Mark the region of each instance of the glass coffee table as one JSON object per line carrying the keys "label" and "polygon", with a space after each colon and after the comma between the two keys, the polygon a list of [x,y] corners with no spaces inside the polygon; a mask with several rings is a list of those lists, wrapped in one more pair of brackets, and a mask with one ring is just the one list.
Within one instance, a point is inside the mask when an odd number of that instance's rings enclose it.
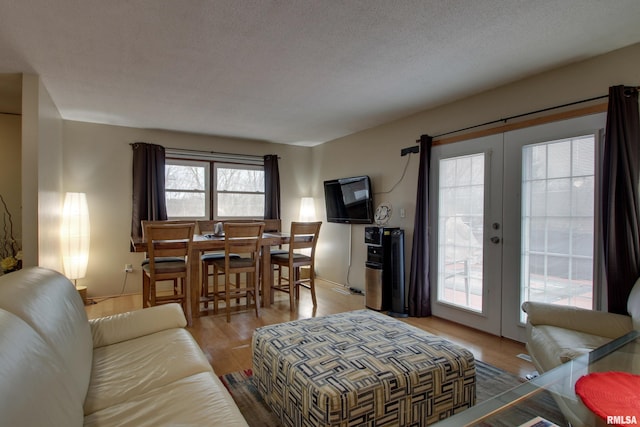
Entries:
{"label": "glass coffee table", "polygon": [[606,426],[607,422],[594,414],[583,404],[575,392],[575,383],[580,377],[593,372],[619,371],[640,374],[640,330],[631,332],[571,361],[565,363],[533,379],[483,402],[479,403],[471,408],[437,423],[433,426],[442,427],[483,426],[546,426],[553,425],[578,427],[579,426]]}

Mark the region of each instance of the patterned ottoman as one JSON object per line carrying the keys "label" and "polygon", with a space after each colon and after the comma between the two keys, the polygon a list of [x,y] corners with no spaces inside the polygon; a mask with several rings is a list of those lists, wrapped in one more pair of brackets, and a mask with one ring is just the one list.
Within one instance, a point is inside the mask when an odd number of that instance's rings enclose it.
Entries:
{"label": "patterned ottoman", "polygon": [[252,342],[254,379],[261,395],[285,426],[421,426],[430,424],[471,407],[475,402],[475,360],[470,352],[443,339],[426,333],[400,321],[370,310],[360,310],[323,317],[300,320],[263,327],[256,330]]}

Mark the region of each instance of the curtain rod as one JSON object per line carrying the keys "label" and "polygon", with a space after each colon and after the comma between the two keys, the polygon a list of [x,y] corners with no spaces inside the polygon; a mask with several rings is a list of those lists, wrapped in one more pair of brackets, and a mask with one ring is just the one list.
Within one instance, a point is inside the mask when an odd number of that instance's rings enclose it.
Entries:
{"label": "curtain rod", "polygon": [[263,160],[265,156],[259,155],[255,155],[234,153],[230,153],[210,151],[198,150],[178,148],[168,147],[167,146],[166,150],[171,150],[179,152],[199,154],[204,154],[226,156],[234,157],[253,158]]}
{"label": "curtain rod", "polygon": [[[549,111],[556,109],[562,108],[579,104],[593,101],[606,98],[609,96],[607,95],[600,96],[564,104],[552,107],[550,107],[508,117],[486,122],[481,124],[471,126],[451,131],[436,135],[432,137],[434,139],[452,134],[469,130],[477,128],[494,124],[503,123],[507,122],[507,121],[527,116]],[[416,142],[417,143],[421,142],[419,138]]]}
{"label": "curtain rod", "polygon": [[[553,110],[594,101],[601,99],[608,98],[609,94],[603,95],[573,102],[555,106],[537,110],[491,121],[480,124],[458,129],[433,136],[432,138],[435,139],[452,134],[469,130],[498,123],[504,123],[510,120]],[[633,87],[629,87],[628,89],[637,91],[640,90],[640,86]],[[421,142],[419,138],[416,142],[417,143]]]}
{"label": "curtain rod", "polygon": [[[243,158],[250,159],[248,158],[255,159],[260,161],[264,160],[264,155],[255,155],[234,153],[230,153],[210,151],[189,149],[178,148],[170,147],[163,147],[167,150],[176,153],[191,153],[195,155],[215,155],[227,157]],[[129,143],[130,147],[137,143]],[[278,156],[278,160],[282,157]]]}

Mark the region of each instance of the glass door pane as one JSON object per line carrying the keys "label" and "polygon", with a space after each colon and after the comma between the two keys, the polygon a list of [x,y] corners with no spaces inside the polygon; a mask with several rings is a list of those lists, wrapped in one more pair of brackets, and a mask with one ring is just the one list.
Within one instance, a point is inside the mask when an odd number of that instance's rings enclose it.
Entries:
{"label": "glass door pane", "polygon": [[[579,137],[552,141],[522,147],[522,254],[521,301],[537,301],[592,309],[593,303],[594,193],[595,135],[588,135]],[[525,322],[525,314],[521,313],[521,321]]]}
{"label": "glass door pane", "polygon": [[484,153],[469,155],[440,160],[438,224],[438,256],[437,295],[438,301],[466,308],[481,313],[483,306],[483,250],[482,246],[484,229],[484,195],[485,157]]}
{"label": "glass door pane", "polygon": [[595,171],[596,157],[600,151],[601,130],[606,122],[606,113],[598,113],[511,131],[504,134],[504,173],[503,188],[504,194],[502,287],[502,335],[518,341],[526,340],[525,322],[526,316],[521,307],[523,301],[536,301],[592,309],[598,302],[598,256],[594,252],[596,233],[595,197],[596,187]]}
{"label": "glass door pane", "polygon": [[502,259],[502,193],[501,189],[503,157],[503,144],[501,135],[493,135],[453,144],[436,145],[432,149],[430,191],[430,217],[433,221],[430,231],[430,280],[433,288],[432,315],[451,320],[496,335],[500,335],[501,314],[500,307]]}

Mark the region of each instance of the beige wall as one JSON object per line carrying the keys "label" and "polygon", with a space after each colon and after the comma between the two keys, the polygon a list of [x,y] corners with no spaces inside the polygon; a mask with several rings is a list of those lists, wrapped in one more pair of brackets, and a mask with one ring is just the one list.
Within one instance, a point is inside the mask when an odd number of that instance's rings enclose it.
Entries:
{"label": "beige wall", "polygon": [[[22,243],[21,230],[22,230],[21,205],[21,119],[20,115],[10,115],[0,114],[0,192],[7,206],[12,218],[13,228],[13,236],[21,247]],[[0,228],[5,225],[3,219],[4,209],[0,205]],[[0,240],[4,240],[5,236],[2,228],[0,230]]]}
{"label": "beige wall", "polygon": [[38,100],[39,80],[37,76],[25,74],[23,78],[22,99],[22,148],[22,218],[23,266],[33,266],[38,264],[38,163],[39,159],[38,132]]}
{"label": "beige wall", "polygon": [[87,192],[91,227],[91,247],[87,277],[78,281],[78,285],[86,285],[90,296],[116,295],[122,291],[125,277],[124,264],[134,264],[134,273],[126,276],[125,293],[140,292],[141,286],[140,264],[143,254],[129,253],[129,242],[131,218],[132,178],[132,151],[129,144],[135,142],[145,142],[157,144],[170,148],[176,148],[258,155],[278,154],[282,194],[283,226],[288,227],[291,220],[297,218],[300,198],[309,194],[311,186],[308,172],[311,168],[311,150],[303,148],[257,141],[208,136],[157,130],[150,130],[68,121],[64,121],[64,191]]}
{"label": "beige wall", "polygon": [[62,186],[62,119],[45,86],[36,75],[23,75],[23,138],[22,142],[23,164],[22,178],[23,186],[23,234],[24,266],[37,265],[62,271],[60,251],[60,229]]}
{"label": "beige wall", "polygon": [[62,182],[62,119],[47,90],[40,80],[38,76],[26,74],[23,76],[22,103],[22,210],[24,266],[39,265],[61,271],[60,242],[59,236]]}
{"label": "beige wall", "polygon": [[[89,295],[96,296],[120,294],[124,281],[123,265],[130,262],[136,269],[127,279],[125,293],[139,292],[141,280],[139,266],[142,255],[129,253],[131,201],[131,150],[129,143],[140,141],[159,144],[166,147],[260,155],[277,154],[281,157],[280,168],[283,199],[283,224],[285,228],[298,214],[300,196],[315,196],[318,219],[324,220],[317,256],[317,271],[324,278],[363,289],[366,248],[363,242],[364,225],[326,224],[322,182],[327,179],[366,174],[372,177],[376,205],[383,201],[391,202],[395,210],[389,225],[405,228],[406,234],[407,269],[411,252],[418,160],[416,155],[400,157],[400,149],[413,145],[422,133],[437,134],[503,117],[605,94],[612,84],[639,84],[640,48],[639,44],[584,62],[575,64],[512,83],[478,95],[311,148],[295,147],[256,141],[65,121],[63,127],[63,172],[64,191],[82,191],[87,193],[91,218],[91,251],[87,278],[78,282],[89,287]],[[400,218],[399,211],[405,209],[406,218]]]}
{"label": "beige wall", "polygon": [[[551,71],[509,84],[481,94],[333,141],[312,148],[315,168],[314,193],[319,199],[322,194],[322,180],[361,174],[370,174],[375,194],[374,205],[384,201],[390,201],[395,209],[389,225],[405,228],[407,277],[411,251],[418,162],[418,155],[411,155],[405,177],[391,193],[385,194],[401,177],[407,157],[400,157],[400,149],[413,145],[422,134],[434,135],[526,112],[607,94],[609,86],[621,84],[636,85],[640,83],[640,43],[632,46],[586,61]],[[318,273],[324,277],[337,282],[360,288],[364,288],[364,265],[366,257],[366,248],[363,242],[364,225],[350,225],[324,223],[318,254]],[[399,216],[399,208],[404,208],[407,216],[403,219]],[[352,250],[351,257],[347,250],[351,244]],[[322,219],[327,218],[322,209]],[[351,269],[347,262],[351,258]]]}
{"label": "beige wall", "polygon": [[44,85],[40,81],[38,94],[39,104],[39,127],[38,142],[39,146],[38,171],[38,265],[62,272],[62,261],[60,253],[61,242],[60,237],[61,214],[63,195],[62,165],[63,153],[62,132],[63,122],[57,109]]}
{"label": "beige wall", "polygon": [[60,201],[62,185],[62,119],[46,88],[37,75],[23,74],[0,75],[1,111],[11,113],[16,115],[0,115],[0,139],[2,150],[0,161],[0,191],[6,198],[13,217],[14,235],[23,250],[23,266],[39,265],[59,270],[61,269],[59,229],[60,219]]}

